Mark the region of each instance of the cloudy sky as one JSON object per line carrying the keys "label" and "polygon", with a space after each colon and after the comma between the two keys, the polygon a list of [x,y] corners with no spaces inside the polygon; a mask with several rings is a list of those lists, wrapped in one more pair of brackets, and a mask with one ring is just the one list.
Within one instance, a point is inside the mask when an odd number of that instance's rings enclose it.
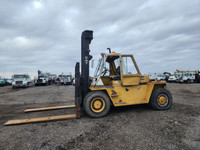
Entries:
{"label": "cloudy sky", "polygon": [[88,0],[19,0],[15,1],[1,0],[0,3],[0,75],[9,77],[14,73],[29,73],[33,76],[37,74],[38,69],[49,72],[58,74],[62,72],[67,73],[74,72],[75,63],[80,60],[81,33],[85,30],[94,30],[94,38],[91,44],[91,53],[96,61],[102,52],[107,52],[106,48],[110,46],[112,50],[121,53],[126,53],[133,54],[139,66],[142,73],[155,72],[162,72],[167,71],[172,72],[176,69],[200,69],[200,0],[126,0],[122,1],[112,0],[102,0],[100,1]]}

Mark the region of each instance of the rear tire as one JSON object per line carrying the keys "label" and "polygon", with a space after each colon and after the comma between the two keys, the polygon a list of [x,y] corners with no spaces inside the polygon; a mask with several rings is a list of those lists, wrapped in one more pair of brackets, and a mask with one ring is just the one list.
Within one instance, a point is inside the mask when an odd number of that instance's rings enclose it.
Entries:
{"label": "rear tire", "polygon": [[157,110],[167,110],[171,107],[172,103],[172,97],[171,93],[167,90],[166,89],[158,88],[159,89],[155,89],[152,94],[151,98],[150,103],[153,108]]}
{"label": "rear tire", "polygon": [[88,116],[94,118],[98,118],[106,116],[110,110],[110,100],[108,96],[108,95],[101,91],[97,91],[95,92],[91,92],[86,95],[84,99],[83,106],[83,107],[85,111]]}

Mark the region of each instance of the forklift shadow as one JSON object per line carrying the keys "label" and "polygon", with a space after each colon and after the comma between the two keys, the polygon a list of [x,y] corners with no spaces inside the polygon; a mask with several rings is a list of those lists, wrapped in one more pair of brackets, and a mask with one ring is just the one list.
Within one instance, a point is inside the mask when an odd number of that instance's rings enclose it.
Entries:
{"label": "forklift shadow", "polygon": [[[109,113],[104,117],[106,117],[113,116],[111,117],[116,116],[119,114],[135,113],[142,113],[154,111],[152,107],[150,105],[146,104],[139,104],[137,105],[133,105],[123,106],[117,107],[111,106]],[[91,117],[88,117],[83,108],[81,108],[81,118],[89,118]],[[100,118],[95,118],[98,119]]]}
{"label": "forklift shadow", "polygon": [[126,113],[130,112],[128,113],[135,112],[140,113],[144,112],[148,112],[153,110],[152,107],[147,104],[137,104],[139,105],[134,105],[124,106],[116,107],[112,106],[110,111],[109,114],[110,115],[114,115],[118,113]]}

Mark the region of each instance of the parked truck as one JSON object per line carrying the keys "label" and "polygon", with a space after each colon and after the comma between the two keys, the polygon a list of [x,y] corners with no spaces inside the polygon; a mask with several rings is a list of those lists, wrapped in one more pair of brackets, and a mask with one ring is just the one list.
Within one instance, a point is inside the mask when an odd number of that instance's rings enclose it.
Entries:
{"label": "parked truck", "polygon": [[54,84],[56,81],[57,75],[55,74],[48,73],[48,80],[49,84]]}
{"label": "parked truck", "polygon": [[61,74],[60,76],[59,74],[59,80],[62,86],[63,85],[72,85],[73,81],[72,75]]}
{"label": "parked truck", "polygon": [[180,83],[184,83],[184,82],[188,83],[192,83],[195,82],[195,74],[198,73],[198,70],[177,70],[179,69],[176,70],[178,74],[179,72],[180,76],[177,78],[176,82]]}
{"label": "parked truck", "polygon": [[12,84],[12,88],[14,89],[20,87],[25,87],[25,88],[29,87],[30,82],[31,84],[31,79],[29,75],[27,74],[13,74],[12,77],[12,82],[13,80]]}
{"label": "parked truck", "polygon": [[55,80],[57,76],[55,75],[57,74],[52,74],[48,72],[43,72],[39,70],[38,71],[38,75],[35,79],[35,86],[43,85],[47,86],[45,85],[49,85],[55,83]]}
{"label": "parked truck", "polygon": [[35,86],[40,86],[44,85],[45,86],[49,84],[48,76],[43,74],[39,74],[41,75],[38,75],[38,77],[36,77],[34,81],[35,81]]}

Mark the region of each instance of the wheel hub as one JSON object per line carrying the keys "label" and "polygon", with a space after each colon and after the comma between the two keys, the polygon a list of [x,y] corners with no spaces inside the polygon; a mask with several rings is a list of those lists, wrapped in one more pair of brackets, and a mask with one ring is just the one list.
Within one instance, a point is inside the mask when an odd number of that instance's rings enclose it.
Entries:
{"label": "wheel hub", "polygon": [[103,99],[99,97],[95,98],[91,101],[91,107],[92,111],[94,111],[96,113],[102,112],[103,111],[105,107],[105,103]]}
{"label": "wheel hub", "polygon": [[168,102],[168,97],[166,95],[162,94],[158,97],[158,104],[161,106],[166,106]]}
{"label": "wheel hub", "polygon": [[100,100],[96,100],[94,103],[94,108],[96,109],[100,109],[102,106],[102,102]]}

